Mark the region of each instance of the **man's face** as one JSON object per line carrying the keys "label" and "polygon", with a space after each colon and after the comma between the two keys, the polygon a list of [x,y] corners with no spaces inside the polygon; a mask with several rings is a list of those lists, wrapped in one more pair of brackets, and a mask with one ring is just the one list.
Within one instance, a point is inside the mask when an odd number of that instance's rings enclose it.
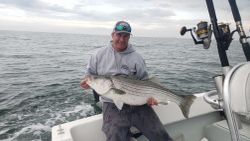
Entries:
{"label": "man's face", "polygon": [[113,32],[112,35],[112,39],[113,43],[112,41],[112,46],[115,50],[119,52],[124,51],[127,47],[130,37],[130,34],[126,33],[117,33]]}

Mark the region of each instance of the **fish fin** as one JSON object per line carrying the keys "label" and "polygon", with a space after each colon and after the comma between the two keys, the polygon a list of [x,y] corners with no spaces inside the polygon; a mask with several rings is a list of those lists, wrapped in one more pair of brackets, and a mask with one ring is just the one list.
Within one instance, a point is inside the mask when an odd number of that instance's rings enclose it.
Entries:
{"label": "fish fin", "polygon": [[115,88],[111,88],[115,93],[116,94],[122,95],[127,93],[126,92],[122,90]]}
{"label": "fish fin", "polygon": [[155,76],[150,76],[148,79],[148,81],[150,81],[159,85],[163,87],[166,87],[162,84],[161,84],[160,80]]}
{"label": "fish fin", "polygon": [[160,83],[159,79],[155,76],[151,76],[148,78],[148,82],[149,81],[160,84]]}
{"label": "fish fin", "polygon": [[113,100],[114,103],[119,110],[121,110],[123,106],[124,103],[120,100]]}
{"label": "fish fin", "polygon": [[185,118],[188,118],[189,114],[190,108],[192,104],[196,98],[196,96],[192,95],[187,95],[189,96],[184,96],[184,102],[183,100],[179,106]]}

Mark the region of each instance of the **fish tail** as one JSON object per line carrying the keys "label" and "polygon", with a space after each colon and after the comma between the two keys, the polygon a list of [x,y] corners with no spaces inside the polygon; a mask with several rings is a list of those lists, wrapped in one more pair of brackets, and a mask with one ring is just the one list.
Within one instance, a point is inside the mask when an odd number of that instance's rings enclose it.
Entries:
{"label": "fish tail", "polygon": [[186,96],[185,95],[184,99],[179,106],[185,118],[188,118],[189,114],[190,108],[192,104],[196,98],[196,96],[190,95]]}

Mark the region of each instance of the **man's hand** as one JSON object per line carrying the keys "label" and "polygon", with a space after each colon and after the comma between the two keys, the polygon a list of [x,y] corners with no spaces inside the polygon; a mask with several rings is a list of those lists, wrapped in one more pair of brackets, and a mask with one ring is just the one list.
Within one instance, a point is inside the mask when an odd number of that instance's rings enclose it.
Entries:
{"label": "man's hand", "polygon": [[147,99],[147,104],[150,106],[158,105],[158,102],[155,98],[151,97]]}
{"label": "man's hand", "polygon": [[85,89],[89,89],[90,87],[86,82],[86,80],[81,80],[80,85],[81,87]]}

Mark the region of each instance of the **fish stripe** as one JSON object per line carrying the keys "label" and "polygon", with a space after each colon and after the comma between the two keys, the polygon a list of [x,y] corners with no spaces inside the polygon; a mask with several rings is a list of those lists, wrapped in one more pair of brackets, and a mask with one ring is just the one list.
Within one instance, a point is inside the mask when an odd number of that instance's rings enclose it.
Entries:
{"label": "fish stripe", "polygon": [[[114,78],[113,76],[112,80],[116,88],[117,88],[130,93],[131,95],[142,96],[147,95],[151,95],[155,93],[156,94],[161,94],[165,96],[166,96],[166,94],[170,95],[170,96],[178,101],[182,101],[183,99],[183,97],[179,96],[176,95],[171,93],[168,89],[156,84],[149,81],[145,81],[145,83],[140,83],[144,81],[132,80],[134,81],[132,81],[128,79],[120,77],[120,79]],[[137,81],[138,83],[135,82]],[[149,82],[151,83],[148,83]]]}

